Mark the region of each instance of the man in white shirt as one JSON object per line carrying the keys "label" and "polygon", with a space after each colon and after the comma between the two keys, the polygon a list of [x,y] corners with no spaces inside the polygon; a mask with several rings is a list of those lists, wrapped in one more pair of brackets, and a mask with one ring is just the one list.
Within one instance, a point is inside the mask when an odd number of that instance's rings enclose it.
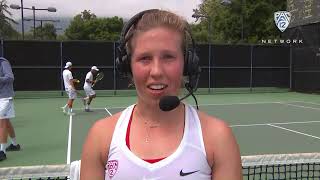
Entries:
{"label": "man in white shirt", "polygon": [[66,69],[63,72],[63,79],[66,93],[68,94],[68,99],[67,104],[63,107],[62,108],[64,113],[66,113],[69,115],[73,115],[76,114],[72,112],[72,108],[74,100],[77,96],[76,90],[74,85],[75,83],[79,83],[79,80],[73,78],[71,70],[72,70],[72,64],[71,62],[67,62],[64,68]]}
{"label": "man in white shirt", "polygon": [[[2,161],[6,159],[7,158],[6,153],[6,151],[20,151],[20,146],[16,141],[16,136],[15,131],[10,119],[15,117],[14,102],[13,104],[14,91],[13,87],[14,77],[11,66],[8,60],[2,57],[0,57],[0,161]],[[11,139],[11,143],[7,147],[7,143],[8,135],[9,135]]]}
{"label": "man in white shirt", "polygon": [[90,108],[89,107],[91,103],[92,99],[96,97],[96,93],[95,92],[92,88],[95,82],[94,77],[99,71],[99,70],[96,66],[92,66],[90,71],[86,74],[84,85],[83,87],[85,92],[87,96],[85,99],[85,110],[86,112],[90,112]]}

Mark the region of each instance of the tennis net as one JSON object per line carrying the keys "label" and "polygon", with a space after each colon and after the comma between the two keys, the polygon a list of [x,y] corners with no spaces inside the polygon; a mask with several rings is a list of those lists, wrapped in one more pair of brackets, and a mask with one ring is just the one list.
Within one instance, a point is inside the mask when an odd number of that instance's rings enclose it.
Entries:
{"label": "tennis net", "polygon": [[300,154],[287,154],[267,155],[245,156],[242,157],[243,175],[243,180],[320,180],[320,153],[302,153]]}
{"label": "tennis net", "polygon": [[[278,154],[247,156],[242,156],[243,180],[320,180],[320,153],[301,153],[299,154]],[[0,179],[11,180],[19,179],[20,180],[78,180],[79,176],[79,160],[77,165],[74,160],[70,165],[50,165],[40,166],[16,167],[0,168]]]}
{"label": "tennis net", "polygon": [[66,165],[47,165],[31,166],[27,166],[0,168],[0,179],[3,180],[67,180],[71,179],[70,176],[70,165],[64,164]]}

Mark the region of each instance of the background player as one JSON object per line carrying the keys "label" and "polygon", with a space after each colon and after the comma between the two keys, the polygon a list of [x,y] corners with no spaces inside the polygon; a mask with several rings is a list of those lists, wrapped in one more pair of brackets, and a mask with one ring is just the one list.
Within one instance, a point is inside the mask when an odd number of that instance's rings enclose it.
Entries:
{"label": "background player", "polygon": [[87,96],[88,97],[84,98],[85,111],[88,112],[90,112],[90,107],[89,107],[92,101],[92,99],[96,97],[96,94],[92,87],[95,83],[94,77],[99,71],[99,70],[96,66],[92,66],[90,71],[86,74],[84,85],[83,87],[85,92]]}
{"label": "background player", "polygon": [[69,115],[74,115],[76,114],[72,112],[73,103],[75,98],[77,97],[77,93],[75,87],[75,83],[79,83],[80,81],[76,79],[73,78],[72,71],[72,64],[71,62],[67,62],[64,68],[66,69],[63,72],[63,78],[65,90],[68,95],[68,100],[66,105],[62,107],[64,113],[66,113]]}
{"label": "background player", "polygon": [[[15,116],[14,106],[13,101],[14,92],[13,87],[14,77],[10,63],[4,58],[0,57],[0,145],[1,143],[0,152],[0,161],[5,160],[6,158],[6,151],[19,151],[20,149],[20,145],[16,143],[16,138],[15,131],[10,120],[10,118],[14,118]],[[12,143],[7,147],[7,141],[8,135],[10,136]]]}

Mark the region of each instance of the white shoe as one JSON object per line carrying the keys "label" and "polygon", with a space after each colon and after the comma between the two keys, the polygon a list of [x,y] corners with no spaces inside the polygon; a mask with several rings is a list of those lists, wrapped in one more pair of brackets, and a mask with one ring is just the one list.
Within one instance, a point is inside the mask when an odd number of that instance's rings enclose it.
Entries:
{"label": "white shoe", "polygon": [[65,107],[61,107],[63,111],[63,113],[67,114],[65,113],[67,113],[67,109],[68,107],[66,105]]}
{"label": "white shoe", "polygon": [[89,108],[85,108],[85,112],[91,112],[93,111]]}
{"label": "white shoe", "polygon": [[75,114],[72,109],[71,110],[69,107],[68,112],[67,114],[71,116],[75,115]]}
{"label": "white shoe", "polygon": [[68,112],[67,114],[71,116],[74,116],[76,114],[72,112]]}

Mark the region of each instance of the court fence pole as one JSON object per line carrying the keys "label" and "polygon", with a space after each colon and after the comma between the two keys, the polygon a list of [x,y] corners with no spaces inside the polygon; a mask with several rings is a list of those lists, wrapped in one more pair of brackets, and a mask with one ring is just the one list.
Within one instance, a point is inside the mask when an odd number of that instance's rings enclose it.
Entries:
{"label": "court fence pole", "polygon": [[208,34],[209,32],[208,36],[209,50],[208,67],[209,65],[208,72],[208,77],[209,85],[208,83],[209,88],[208,89],[208,93],[212,92],[211,91],[211,53],[212,55],[211,50],[211,34],[212,30],[211,23],[211,19],[209,18],[207,18],[208,22]]}
{"label": "court fence pole", "polygon": [[292,60],[292,45],[290,45],[289,54],[290,61],[289,74],[289,89],[292,90],[292,80],[293,82],[292,77],[293,70],[292,67],[293,69],[292,65],[293,67]]}
{"label": "court fence pole", "polygon": [[208,66],[208,93],[210,93],[211,89],[211,62],[210,64],[211,56],[211,46],[210,41],[208,47],[209,45],[209,51]]}
{"label": "court fence pole", "polygon": [[63,96],[63,80],[62,76],[63,70],[63,43],[64,42],[60,41],[60,81],[61,79],[60,84],[61,96]]}
{"label": "court fence pole", "polygon": [[114,46],[113,49],[113,80],[114,84],[113,82],[114,95],[116,95],[116,42],[114,42],[113,45]]}
{"label": "court fence pole", "polygon": [[253,48],[254,50],[253,45],[251,45],[250,48],[250,92],[252,92],[253,80]]}
{"label": "court fence pole", "polygon": [[4,52],[4,42],[2,38],[1,41],[1,46],[0,57],[4,57],[4,54],[3,56]]}

